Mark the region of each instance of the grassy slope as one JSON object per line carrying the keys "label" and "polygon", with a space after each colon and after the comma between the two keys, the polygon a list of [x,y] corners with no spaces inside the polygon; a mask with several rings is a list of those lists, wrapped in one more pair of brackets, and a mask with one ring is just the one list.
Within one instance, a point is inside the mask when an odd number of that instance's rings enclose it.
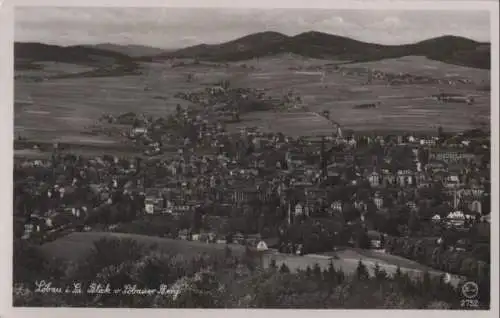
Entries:
{"label": "grassy slope", "polygon": [[[221,244],[209,244],[198,242],[176,240],[172,239],[124,233],[98,232],[75,232],[68,235],[41,246],[41,251],[46,255],[50,257],[55,257],[67,260],[77,260],[87,256],[92,250],[94,242],[102,238],[126,238],[136,240],[139,244],[150,245],[157,244],[158,248],[166,252],[175,253],[181,253],[187,256],[194,256],[200,253],[224,253],[225,245]],[[235,255],[244,252],[244,248],[238,244],[229,246]]]}

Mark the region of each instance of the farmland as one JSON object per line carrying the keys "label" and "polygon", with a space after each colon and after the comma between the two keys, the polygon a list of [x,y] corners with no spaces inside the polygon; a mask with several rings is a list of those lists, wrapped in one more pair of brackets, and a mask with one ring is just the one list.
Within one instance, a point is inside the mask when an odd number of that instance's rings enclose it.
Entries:
{"label": "farmland", "polygon": [[[39,82],[31,82],[22,78],[15,80],[15,133],[30,138],[53,140],[64,136],[75,139],[82,138],[80,132],[90,125],[104,112],[117,114],[131,111],[163,116],[170,113],[177,104],[188,106],[189,102],[174,97],[175,93],[194,91],[205,88],[223,79],[228,79],[233,87],[257,88],[266,90],[266,95],[279,98],[291,90],[302,97],[301,106],[306,106],[309,112],[330,110],[332,117],[344,127],[360,131],[390,127],[395,130],[418,131],[434,131],[440,124],[445,130],[456,131],[474,127],[473,118],[489,122],[489,92],[479,92],[475,84],[458,87],[431,85],[410,85],[392,86],[382,83],[365,84],[367,76],[345,75],[328,71],[324,77],[317,71],[298,71],[293,68],[332,65],[335,61],[307,59],[291,55],[286,57],[269,57],[225,65],[198,64],[172,67],[168,62],[141,63],[142,74],[117,77],[79,77],[63,79],[51,79]],[[379,70],[408,72],[442,77],[457,76],[468,78],[477,83],[489,78],[489,71],[448,65],[441,62],[429,61],[425,63],[418,56],[354,64],[343,64],[343,67],[365,67]],[[250,113],[242,117],[243,121],[240,125],[268,127],[275,131],[290,132],[291,115],[268,113]],[[441,91],[475,95],[476,104],[439,104],[428,97]],[[330,130],[326,121],[319,121],[307,113],[297,122],[303,135],[326,133]],[[48,74],[75,72],[77,68],[62,63],[55,65],[48,65],[40,70],[17,71],[21,75]],[[382,102],[376,109],[353,109],[354,104],[377,101]],[[194,81],[186,81],[188,74],[194,74]]]}
{"label": "farmland", "polygon": [[353,63],[348,66],[355,67],[361,67],[363,68],[374,69],[385,72],[401,72],[410,73],[415,75],[437,77],[445,78],[462,77],[469,78],[476,82],[489,81],[490,72],[488,71],[455,65],[447,64],[442,62],[431,60],[425,57],[419,56],[407,56],[405,57],[370,62],[358,63]]}

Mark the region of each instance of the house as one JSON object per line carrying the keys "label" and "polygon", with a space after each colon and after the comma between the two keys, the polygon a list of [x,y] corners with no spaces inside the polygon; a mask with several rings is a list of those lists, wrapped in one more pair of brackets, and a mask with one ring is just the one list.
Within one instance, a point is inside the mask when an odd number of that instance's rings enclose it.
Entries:
{"label": "house", "polygon": [[413,201],[409,201],[405,204],[412,210],[416,210],[417,206],[415,202]]}
{"label": "house", "polygon": [[479,214],[482,214],[482,205],[480,201],[479,200],[475,200],[470,203],[469,208],[472,212],[475,212]]}
{"label": "house", "polygon": [[179,239],[184,240],[188,240],[190,238],[190,234],[188,230],[186,229],[182,229],[184,230],[180,230],[178,234]]}
{"label": "house", "polygon": [[490,214],[482,216],[480,220],[483,222],[491,223],[491,215]]}
{"label": "house", "polygon": [[414,179],[413,174],[411,170],[399,170],[397,173],[398,182],[400,186],[410,186],[414,184],[415,183],[413,179]]}
{"label": "house", "polygon": [[244,244],[245,240],[244,236],[240,233],[237,233],[233,235],[232,239],[233,243],[240,244]]}
{"label": "house", "polygon": [[373,201],[377,208],[380,209],[383,207],[383,198],[377,193],[376,193],[374,198]]}
{"label": "house", "polygon": [[368,230],[367,235],[370,241],[370,244],[371,248],[378,249],[379,249],[382,247],[383,239],[383,235],[380,233],[376,231],[369,231]]}
{"label": "house", "polygon": [[302,215],[304,212],[303,206],[299,203],[297,203],[294,208],[294,214],[295,216]]}
{"label": "house", "polygon": [[431,149],[429,153],[429,159],[443,161],[447,163],[453,162],[457,162],[463,159],[470,158],[471,156],[466,154],[464,149],[449,149],[443,148],[445,149]]}
{"label": "house", "polygon": [[383,173],[383,177],[382,175],[384,185],[386,186],[388,185],[392,185],[396,183],[396,176],[395,176],[391,173],[388,171],[384,172]]}
{"label": "house", "polygon": [[442,220],[441,219],[440,215],[437,214],[433,216],[432,219],[433,222],[438,223]]}
{"label": "house", "polygon": [[432,139],[420,139],[420,145],[425,146],[431,147],[436,146],[437,142],[435,139],[431,138]]}
{"label": "house", "polygon": [[214,233],[210,232],[206,233],[201,233],[199,236],[198,240],[204,242],[208,243],[215,242],[216,242],[216,235]]}
{"label": "house", "polygon": [[242,187],[236,187],[231,190],[231,197],[233,202],[238,203],[244,203],[252,201],[254,199],[258,198],[259,194],[259,192],[256,188],[250,187],[246,187],[240,186]]}
{"label": "house", "polygon": [[263,252],[261,251],[267,251],[268,249],[268,247],[265,241],[262,240],[258,242],[256,247],[257,251]]}
{"label": "house", "polygon": [[215,244],[226,244],[228,243],[226,239],[224,238],[217,238],[215,242],[217,243]]}
{"label": "house", "polygon": [[338,212],[342,212],[343,208],[342,202],[340,201],[336,201],[331,204],[331,209],[332,207],[333,211]]}
{"label": "house", "polygon": [[449,173],[444,181],[444,185],[449,188],[458,187],[460,184],[460,178],[459,174],[455,173]]}
{"label": "house", "polygon": [[162,197],[153,195],[147,195],[145,199],[145,212],[148,214],[153,214],[160,211],[164,208],[164,200]]}
{"label": "house", "polygon": [[354,207],[358,210],[361,211],[366,211],[367,209],[367,204],[365,202],[356,200],[354,203]]}
{"label": "house", "polygon": [[131,134],[133,136],[138,136],[143,135],[147,133],[147,128],[145,127],[137,127],[132,129]]}
{"label": "house", "polygon": [[368,178],[369,181],[371,186],[374,187],[378,187],[380,184],[381,176],[375,171],[371,173]]}
{"label": "house", "polygon": [[455,226],[463,226],[466,218],[463,212],[459,211],[454,211],[456,212],[452,212],[447,215],[447,221],[448,225]]}

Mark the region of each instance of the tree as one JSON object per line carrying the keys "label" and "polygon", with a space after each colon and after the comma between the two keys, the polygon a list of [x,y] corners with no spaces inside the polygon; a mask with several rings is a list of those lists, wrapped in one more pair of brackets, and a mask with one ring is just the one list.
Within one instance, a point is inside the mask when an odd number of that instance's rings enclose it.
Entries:
{"label": "tree", "polygon": [[423,296],[428,295],[430,294],[432,290],[431,277],[429,271],[426,270],[423,275],[423,277],[421,283],[421,290]]}
{"label": "tree", "polygon": [[396,271],[394,275],[394,279],[397,281],[400,281],[401,280],[403,276],[400,266],[398,264]]}
{"label": "tree", "polygon": [[290,273],[290,269],[288,267],[285,263],[282,263],[279,269],[279,272],[283,274],[286,273]]}
{"label": "tree", "polygon": [[364,280],[369,279],[369,273],[367,268],[365,264],[360,260],[359,259],[358,264],[356,270],[356,277],[360,280]]}
{"label": "tree", "polygon": [[410,235],[412,235],[416,233],[416,232],[420,230],[420,221],[416,213],[411,213],[410,216],[408,223],[408,228],[410,232]]}
{"label": "tree", "polygon": [[379,263],[377,262],[374,267],[374,274],[375,278],[379,281],[383,281],[387,279],[387,272],[386,274],[385,270],[381,269]]}
{"label": "tree", "polygon": [[307,277],[311,277],[312,275],[312,270],[310,266],[308,265],[306,268],[306,275]]}
{"label": "tree", "polygon": [[232,257],[232,251],[228,245],[226,245],[224,251],[225,249],[225,258],[228,259]]}
{"label": "tree", "polygon": [[438,137],[441,142],[444,140],[445,136],[444,131],[442,127],[443,126],[439,126],[437,130]]}
{"label": "tree", "polygon": [[318,263],[315,263],[313,267],[313,274],[315,278],[321,280],[322,278],[322,273],[321,268]]}
{"label": "tree", "polygon": [[271,259],[269,267],[274,270],[276,270],[278,268],[276,262],[276,260],[275,259]]}
{"label": "tree", "polygon": [[324,277],[328,279],[328,281],[333,282],[335,281],[336,275],[337,274],[334,266],[332,261],[330,261],[327,269],[325,270]]}
{"label": "tree", "polygon": [[370,240],[368,236],[367,231],[366,229],[361,229],[357,231],[356,239],[356,243],[357,247],[364,249],[369,249],[371,244]]}

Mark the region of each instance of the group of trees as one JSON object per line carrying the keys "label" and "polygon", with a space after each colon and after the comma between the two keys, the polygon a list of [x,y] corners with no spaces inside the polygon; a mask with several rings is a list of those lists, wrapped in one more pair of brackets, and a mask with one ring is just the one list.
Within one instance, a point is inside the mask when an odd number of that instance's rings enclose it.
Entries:
{"label": "group of trees", "polygon": [[[228,247],[223,253],[197,255],[190,257],[160,252],[156,246],[146,247],[131,240],[103,239],[94,243],[92,253],[82,261],[72,263],[48,262],[32,246],[17,246],[14,258],[14,306],[59,306],[131,307],[140,308],[156,307],[193,308],[350,308],[411,308],[415,309],[424,308],[442,309],[459,308],[459,291],[444,282],[443,277],[432,277],[425,273],[422,280],[415,280],[398,270],[392,277],[377,265],[371,271],[360,261],[354,274],[348,275],[331,265],[323,269],[317,265],[293,272],[284,264],[271,263],[266,270],[251,260],[256,257],[249,251],[237,257]],[[111,286],[112,290],[127,284],[134,285],[139,289],[155,289],[159,291],[162,285],[169,287],[170,291],[148,295],[128,294],[113,295],[105,293],[91,294],[88,289],[91,282]],[[76,281],[82,283],[82,294],[63,293],[55,294],[34,292],[33,282],[37,280],[51,281],[54,287],[71,285]]]}
{"label": "group of trees", "polygon": [[295,253],[300,244],[302,253],[318,253],[332,251],[334,247],[353,245],[360,248],[370,248],[370,240],[368,236],[367,229],[360,224],[347,225],[342,220],[338,220],[326,218],[320,219],[307,219],[299,223],[295,223],[289,226],[280,231],[279,240],[280,251],[288,253]]}
{"label": "group of trees", "polygon": [[443,235],[439,242],[433,241],[427,241],[420,239],[391,237],[387,239],[385,246],[387,252],[417,261],[430,267],[447,272],[459,275],[477,283],[480,287],[481,296],[485,301],[489,301],[490,283],[489,248],[489,244],[475,244],[469,243],[469,248],[462,250],[458,250],[449,245],[456,240],[447,235]]}
{"label": "group of trees", "polygon": [[432,277],[425,272],[421,280],[412,279],[407,273],[403,273],[398,269],[393,276],[389,275],[379,266],[375,265],[370,275],[368,267],[360,261],[353,275],[347,275],[334,267],[332,263],[326,268],[322,269],[317,265],[312,268],[308,267],[293,274],[284,264],[277,266],[272,263],[270,271],[258,277],[254,283],[255,291],[259,291],[253,299],[255,306],[261,308],[303,308],[316,309],[321,308],[384,309],[441,309],[460,308],[458,290],[445,283],[443,277]]}

